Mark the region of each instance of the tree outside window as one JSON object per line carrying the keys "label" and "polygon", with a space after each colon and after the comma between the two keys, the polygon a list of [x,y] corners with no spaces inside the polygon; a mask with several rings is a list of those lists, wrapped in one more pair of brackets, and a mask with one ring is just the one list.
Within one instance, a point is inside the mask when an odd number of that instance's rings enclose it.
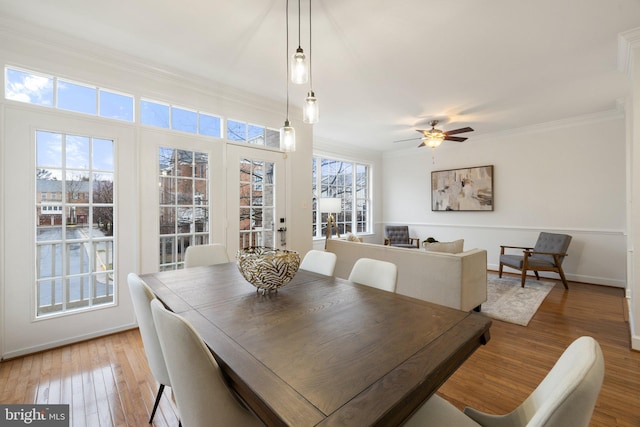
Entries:
{"label": "tree outside window", "polygon": [[319,197],[341,198],[342,202],[342,212],[334,216],[340,233],[363,233],[370,232],[370,166],[360,163],[316,156],[313,160],[312,170],[313,192],[313,237],[323,237],[326,233],[327,220],[328,214],[318,212],[317,207]]}

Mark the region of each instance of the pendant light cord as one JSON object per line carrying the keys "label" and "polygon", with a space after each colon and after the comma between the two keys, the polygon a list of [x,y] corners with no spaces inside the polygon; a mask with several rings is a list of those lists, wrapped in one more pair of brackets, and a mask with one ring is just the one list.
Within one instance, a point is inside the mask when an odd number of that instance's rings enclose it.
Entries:
{"label": "pendant light cord", "polygon": [[286,78],[286,120],[288,123],[289,103],[289,88],[288,90],[289,84],[289,48],[288,50],[289,44],[289,0],[286,0],[286,43],[285,60],[287,77]]}
{"label": "pendant light cord", "polygon": [[298,48],[301,48],[301,17],[300,0],[298,0],[298,38],[299,44]]}
{"label": "pendant light cord", "polygon": [[311,90],[313,90],[312,79],[312,32],[311,27],[312,23],[311,4],[311,0],[309,0],[309,86]]}

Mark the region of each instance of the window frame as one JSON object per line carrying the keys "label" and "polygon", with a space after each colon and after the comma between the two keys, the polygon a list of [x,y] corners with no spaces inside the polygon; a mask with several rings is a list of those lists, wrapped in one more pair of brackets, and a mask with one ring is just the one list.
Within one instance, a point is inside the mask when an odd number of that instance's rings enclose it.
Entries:
{"label": "window frame", "polygon": [[[344,217],[345,212],[335,215],[338,228],[341,234],[352,233],[358,235],[367,235],[373,233],[372,215],[373,209],[372,177],[373,173],[373,165],[371,162],[331,155],[327,155],[320,153],[314,153],[312,157],[312,198],[313,200],[312,211],[313,218],[312,223],[312,235],[313,239],[324,239],[327,222],[327,214],[322,214],[317,211],[318,201],[319,195],[322,191],[322,168],[317,170],[319,164],[324,160],[332,162],[340,162],[344,164],[349,164],[351,168],[351,220],[347,223]],[[364,166],[366,169],[366,194],[364,201],[366,207],[367,207],[364,221],[358,221],[358,201],[363,199],[357,197],[357,188],[358,184],[357,175],[358,166]],[[364,222],[366,230],[358,231],[358,224]],[[342,197],[344,206],[345,201]]]}

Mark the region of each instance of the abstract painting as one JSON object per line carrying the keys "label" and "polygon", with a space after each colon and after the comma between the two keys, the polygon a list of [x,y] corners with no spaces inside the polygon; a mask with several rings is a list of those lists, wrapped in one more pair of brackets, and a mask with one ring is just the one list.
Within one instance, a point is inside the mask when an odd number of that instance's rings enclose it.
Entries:
{"label": "abstract painting", "polygon": [[437,171],[431,172],[432,206],[432,211],[492,211],[494,206],[493,197],[493,165],[485,166]]}

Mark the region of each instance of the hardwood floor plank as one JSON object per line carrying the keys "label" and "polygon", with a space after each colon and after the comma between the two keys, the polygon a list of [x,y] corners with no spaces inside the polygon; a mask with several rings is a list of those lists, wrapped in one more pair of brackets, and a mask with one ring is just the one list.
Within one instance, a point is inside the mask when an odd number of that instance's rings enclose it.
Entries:
{"label": "hardwood floor plank", "polygon": [[605,376],[601,392],[590,425],[594,427],[629,426],[640,427],[640,352],[630,350],[629,327],[623,312],[624,289],[570,282],[566,292],[559,281],[555,286],[527,327],[494,320],[491,330],[492,337],[489,343],[474,353],[456,373],[438,390],[439,394],[461,409],[468,406],[493,414],[508,413],[520,404],[542,380],[565,349],[572,341],[583,335],[593,336],[601,345],[605,361]]}
{"label": "hardwood floor plank", "polygon": [[[570,282],[568,291],[558,282],[527,327],[494,320],[489,343],[476,351],[437,392],[461,409],[467,405],[489,413],[504,414],[518,406],[546,375],[567,346],[580,335],[591,335],[600,343],[605,359],[605,379],[591,422],[591,427],[640,427],[640,352],[630,350],[630,336],[623,289]],[[149,369],[139,332],[131,330],[104,337],[6,361],[0,362],[0,401],[4,403],[64,403],[71,404],[72,427],[94,426],[146,427],[158,385]],[[177,427],[179,420],[171,389],[167,386],[154,421],[154,427]]]}

